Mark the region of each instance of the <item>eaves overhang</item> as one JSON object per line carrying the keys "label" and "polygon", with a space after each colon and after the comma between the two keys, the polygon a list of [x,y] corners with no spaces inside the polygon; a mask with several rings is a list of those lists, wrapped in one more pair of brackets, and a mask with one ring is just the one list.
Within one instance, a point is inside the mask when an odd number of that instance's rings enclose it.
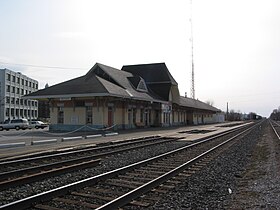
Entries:
{"label": "eaves overhang", "polygon": [[129,99],[135,100],[139,100],[151,102],[165,103],[166,101],[159,100],[155,99],[148,99],[139,97],[131,96],[127,96],[115,94],[105,93],[93,93],[91,94],[72,94],[54,95],[46,95],[28,96],[24,96],[21,98],[26,99],[31,99],[35,100],[46,99],[64,99],[68,98],[69,99],[73,98],[92,97],[109,97],[109,96],[113,97]]}

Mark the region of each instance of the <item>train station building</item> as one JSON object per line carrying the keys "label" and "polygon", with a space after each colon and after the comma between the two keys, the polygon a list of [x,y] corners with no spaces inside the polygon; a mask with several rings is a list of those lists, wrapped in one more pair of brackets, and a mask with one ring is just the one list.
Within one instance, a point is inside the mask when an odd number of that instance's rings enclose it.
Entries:
{"label": "train station building", "polygon": [[48,102],[50,107],[50,130],[68,131],[82,128],[88,130],[107,128],[112,128],[113,130],[126,129],[131,129],[140,127],[173,126],[214,123],[219,122],[223,122],[224,118],[219,109],[197,100],[180,96],[177,83],[172,76],[164,63],[147,64],[123,66],[121,70],[98,63],[96,63],[85,75],[32,93],[25,96],[26,99],[39,100],[43,100]]}

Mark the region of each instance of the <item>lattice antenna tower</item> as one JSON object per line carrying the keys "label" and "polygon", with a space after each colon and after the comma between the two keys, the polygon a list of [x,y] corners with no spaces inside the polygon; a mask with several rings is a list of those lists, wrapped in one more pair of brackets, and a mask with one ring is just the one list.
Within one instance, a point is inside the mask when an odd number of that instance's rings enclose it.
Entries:
{"label": "lattice antenna tower", "polygon": [[194,70],[194,62],[193,45],[193,30],[192,13],[192,0],[190,0],[190,19],[191,35],[190,39],[191,45],[191,98],[195,99],[195,87]]}

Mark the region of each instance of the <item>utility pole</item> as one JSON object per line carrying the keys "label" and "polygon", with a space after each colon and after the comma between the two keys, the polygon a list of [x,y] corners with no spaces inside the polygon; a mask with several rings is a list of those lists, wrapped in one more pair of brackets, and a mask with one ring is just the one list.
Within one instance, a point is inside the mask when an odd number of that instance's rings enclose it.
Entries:
{"label": "utility pole", "polygon": [[191,34],[190,40],[191,44],[191,98],[195,99],[195,92],[194,71],[194,63],[193,46],[193,31],[192,14],[192,0],[190,0],[190,18]]}

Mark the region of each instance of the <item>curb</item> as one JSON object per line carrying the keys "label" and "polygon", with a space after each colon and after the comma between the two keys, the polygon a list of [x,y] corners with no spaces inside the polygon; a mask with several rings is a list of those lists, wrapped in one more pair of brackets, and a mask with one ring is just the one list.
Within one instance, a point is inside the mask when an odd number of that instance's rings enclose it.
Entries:
{"label": "curb", "polygon": [[37,145],[44,144],[53,143],[57,143],[57,139],[50,139],[48,140],[36,140],[31,142],[31,145]]}
{"label": "curb", "polygon": [[76,137],[68,137],[62,138],[61,142],[62,140],[62,142],[66,141],[77,140],[83,139],[83,137],[82,136],[78,136]]}
{"label": "curb", "polygon": [[0,148],[6,148],[21,147],[26,145],[26,143],[24,142],[17,142],[19,143],[14,143],[4,144],[0,144]]}

